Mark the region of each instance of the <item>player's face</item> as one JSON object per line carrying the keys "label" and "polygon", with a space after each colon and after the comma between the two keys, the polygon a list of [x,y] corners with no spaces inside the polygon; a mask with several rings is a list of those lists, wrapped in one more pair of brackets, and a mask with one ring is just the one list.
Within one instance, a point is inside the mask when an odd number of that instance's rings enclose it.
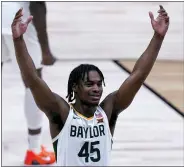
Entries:
{"label": "player's face", "polygon": [[88,74],[88,78],[86,73],[86,76],[85,74],[84,81],[82,80],[79,82],[77,94],[78,97],[81,101],[82,102],[88,105],[98,105],[103,91],[102,82],[102,80],[98,72],[96,71],[90,71]]}

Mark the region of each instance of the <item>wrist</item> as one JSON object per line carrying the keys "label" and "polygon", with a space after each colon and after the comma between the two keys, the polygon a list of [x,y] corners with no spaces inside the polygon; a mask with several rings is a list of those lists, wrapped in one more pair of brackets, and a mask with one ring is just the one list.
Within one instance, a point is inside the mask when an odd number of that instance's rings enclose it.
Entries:
{"label": "wrist", "polygon": [[154,32],[154,37],[160,40],[163,40],[165,36],[164,34],[164,36],[159,34],[156,32]]}
{"label": "wrist", "polygon": [[23,40],[23,35],[19,36],[21,37],[16,37],[16,38],[12,36],[13,40],[14,41],[18,41]]}

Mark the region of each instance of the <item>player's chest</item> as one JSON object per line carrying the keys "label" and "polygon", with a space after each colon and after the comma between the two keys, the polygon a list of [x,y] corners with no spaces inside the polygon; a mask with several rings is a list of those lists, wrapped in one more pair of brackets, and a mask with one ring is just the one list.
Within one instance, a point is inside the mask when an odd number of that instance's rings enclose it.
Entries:
{"label": "player's chest", "polygon": [[104,120],[99,121],[99,120],[95,118],[91,120],[85,120],[80,118],[76,118],[71,121],[68,131],[69,133],[68,135],[72,138],[88,139],[97,138],[102,138],[106,135],[107,131],[106,122],[105,124]]}

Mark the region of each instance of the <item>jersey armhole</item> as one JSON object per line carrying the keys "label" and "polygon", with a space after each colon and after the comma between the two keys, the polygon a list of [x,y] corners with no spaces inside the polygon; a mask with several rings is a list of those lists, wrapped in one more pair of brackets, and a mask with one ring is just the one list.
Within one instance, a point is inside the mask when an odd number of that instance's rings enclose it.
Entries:
{"label": "jersey armhole", "polygon": [[105,112],[101,107],[102,106],[98,106],[99,109],[102,114],[106,119],[108,123],[108,127],[111,138],[112,144],[113,142],[113,137],[110,130],[108,117],[107,116]]}
{"label": "jersey armhole", "polygon": [[72,121],[72,117],[73,111],[70,105],[70,110],[66,121],[64,125],[63,126],[62,130],[60,131],[58,135],[57,135],[52,139],[52,143],[54,143],[57,139],[58,141],[59,137],[63,132],[65,128],[66,127],[67,127],[70,121],[71,119]]}

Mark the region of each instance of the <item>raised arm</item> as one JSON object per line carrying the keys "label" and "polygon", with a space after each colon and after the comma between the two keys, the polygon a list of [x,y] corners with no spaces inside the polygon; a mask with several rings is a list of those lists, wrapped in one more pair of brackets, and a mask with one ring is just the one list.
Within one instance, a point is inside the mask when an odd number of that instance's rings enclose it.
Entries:
{"label": "raised arm", "polygon": [[37,74],[36,69],[32,60],[28,52],[25,42],[23,38],[23,35],[26,31],[28,25],[31,21],[34,18],[31,16],[23,23],[21,19],[22,13],[22,9],[20,9],[16,14],[12,24],[12,33],[15,50],[16,54],[16,58],[22,75],[24,80],[25,80],[33,95],[36,103],[41,110],[48,116],[49,116],[50,112],[54,112],[58,113],[61,115],[63,115],[59,112],[62,112],[64,116],[62,117],[64,117],[68,116],[65,114],[68,110],[69,112],[69,107],[67,103],[58,95],[52,92],[44,81],[42,79],[41,80]]}
{"label": "raised arm", "polygon": [[130,76],[127,78],[117,91],[111,94],[104,100],[103,105],[107,102],[111,101],[112,108],[112,112],[111,115],[116,114],[114,115],[118,115],[118,114],[129,106],[140,88],[150,72],[158,55],[160,49],[169,25],[169,18],[165,10],[162,6],[160,6],[160,10],[158,11],[159,15],[155,21],[153,15],[150,11],[149,14],[151,21],[152,26],[154,30],[155,31],[150,43],[147,48],[141,56],[137,61]]}

